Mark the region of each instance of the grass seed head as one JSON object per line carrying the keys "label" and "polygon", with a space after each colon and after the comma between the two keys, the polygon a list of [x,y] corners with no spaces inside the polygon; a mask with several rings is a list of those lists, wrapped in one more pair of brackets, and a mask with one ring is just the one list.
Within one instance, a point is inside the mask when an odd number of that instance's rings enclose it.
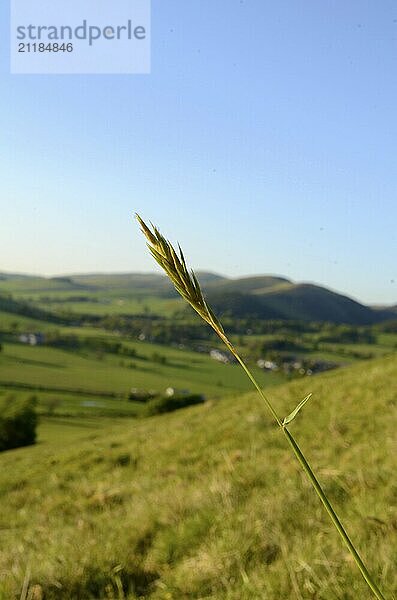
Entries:
{"label": "grass seed head", "polygon": [[137,213],[136,217],[147,240],[148,248],[156,262],[160,265],[172,282],[175,288],[178,292],[192,307],[215,331],[222,339],[223,341],[227,340],[222,325],[206,302],[195,273],[187,268],[183,252],[178,244],[178,253],[172,245],[159,231],[156,227],[151,224],[151,230]]}

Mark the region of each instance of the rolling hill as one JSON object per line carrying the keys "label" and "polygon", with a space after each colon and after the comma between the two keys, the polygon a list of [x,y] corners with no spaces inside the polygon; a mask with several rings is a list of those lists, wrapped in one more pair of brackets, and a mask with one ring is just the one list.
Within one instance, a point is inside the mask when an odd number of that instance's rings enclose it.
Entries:
{"label": "rolling hill", "polygon": [[281,287],[287,285],[291,285],[291,281],[285,278],[270,275],[266,275],[247,277],[232,279],[223,278],[210,281],[204,281],[200,275],[198,274],[202,283],[206,289],[208,293],[214,290],[218,292],[233,293],[260,294],[265,293],[271,289]]}
{"label": "rolling hill", "polygon": [[264,319],[273,319],[315,321],[326,321],[340,324],[365,325],[395,318],[395,314],[391,309],[375,310],[341,294],[313,284],[306,283],[296,284],[283,280],[267,287],[263,287],[262,282],[258,281],[259,287],[251,279],[248,285],[244,279],[239,290],[239,280],[235,280],[232,286],[207,286],[207,296],[210,303],[218,314],[227,314],[231,316],[240,318],[253,317]]}
{"label": "rolling hill", "polygon": [[387,311],[377,313],[370,308],[348,297],[319,286],[311,284],[298,284],[283,290],[270,291],[267,295],[262,297],[264,304],[268,307],[274,307],[283,312],[285,318],[298,318],[302,320],[329,321],[336,323],[346,323],[358,325],[371,324],[391,317]]}
{"label": "rolling hill", "polygon": [[50,312],[36,307],[32,304],[28,302],[19,300],[15,300],[12,296],[4,294],[0,294],[0,319],[2,314],[11,315],[15,315],[41,321],[52,323],[57,323],[61,324],[65,323],[65,319],[63,319],[59,316]]}
{"label": "rolling hill", "polygon": [[[81,285],[86,285],[98,289],[104,290],[109,288],[136,291],[143,291],[147,293],[174,295],[174,289],[168,278],[164,277],[162,274],[150,273],[126,273],[122,274],[99,274],[77,275],[72,275],[71,279],[75,282]],[[198,275],[203,284],[213,284],[226,279],[222,276],[206,272],[199,272]]]}
{"label": "rolling hill", "polygon": [[[295,283],[285,278],[276,276],[257,276],[232,279],[206,272],[197,273],[209,300],[219,314],[227,313],[235,317],[257,317],[263,319],[277,319],[315,321],[325,321],[358,325],[370,324],[396,318],[396,307],[374,308],[360,303],[344,295],[312,283]],[[117,297],[121,298],[177,298],[178,296],[167,278],[159,274],[125,273],[127,274],[91,274],[49,278],[14,276],[10,274],[3,274],[0,280],[0,292],[7,292],[21,296],[46,294],[47,295],[65,294],[65,301],[68,301],[68,292],[82,295],[87,294],[87,300],[92,297],[101,298]]]}
{"label": "rolling hill", "polygon": [[39,292],[41,293],[59,291],[77,291],[86,290],[87,287],[73,280],[69,277],[52,277],[48,278],[44,277],[6,273],[2,272],[0,275],[0,292],[24,293],[31,292]]}

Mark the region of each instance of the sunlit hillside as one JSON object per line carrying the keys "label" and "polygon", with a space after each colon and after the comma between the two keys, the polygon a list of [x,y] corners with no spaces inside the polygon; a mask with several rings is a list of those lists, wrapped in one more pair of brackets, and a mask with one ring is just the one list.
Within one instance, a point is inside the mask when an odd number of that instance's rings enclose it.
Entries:
{"label": "sunlit hillside", "polygon": [[[353,600],[370,598],[363,581],[315,496],[256,394],[248,394],[225,398],[163,416],[138,421],[133,419],[41,420],[38,445],[0,454],[0,489],[2,495],[0,569],[0,598],[20,598],[23,588],[30,599],[79,600],[120,598],[260,600],[292,599]],[[311,390],[313,397],[291,427],[358,547],[389,599],[397,590],[395,541],[397,524],[395,474],[397,467],[395,437],[397,359],[395,355],[270,389],[271,395],[281,416],[291,409]]]}

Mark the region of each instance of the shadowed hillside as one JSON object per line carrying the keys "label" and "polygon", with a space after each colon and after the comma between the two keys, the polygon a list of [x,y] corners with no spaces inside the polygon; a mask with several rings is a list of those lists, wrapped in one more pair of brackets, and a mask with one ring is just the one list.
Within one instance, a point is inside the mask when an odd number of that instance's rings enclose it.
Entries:
{"label": "shadowed hillside", "polygon": [[311,284],[288,284],[251,294],[245,294],[237,292],[228,292],[224,293],[210,289],[207,295],[210,303],[218,314],[227,314],[234,317],[254,317],[264,319],[276,319],[314,321],[325,321],[358,325],[373,324],[393,317],[392,311],[382,310],[374,310],[347,297],[322,287]]}
{"label": "shadowed hillside", "polygon": [[363,305],[352,299],[322,287],[311,284],[298,284],[283,290],[277,291],[271,291],[266,295],[262,297],[263,306],[267,309],[276,309],[281,312],[286,319],[298,318],[303,320],[326,321],[337,323],[348,323],[357,325],[374,323],[391,317],[386,311],[377,312],[368,307]]}
{"label": "shadowed hillside", "polygon": [[67,322],[63,318],[50,312],[38,308],[27,302],[16,300],[10,296],[2,294],[0,294],[0,318],[2,317],[1,313],[4,313],[26,317],[33,319],[50,322],[51,323],[62,323]]}

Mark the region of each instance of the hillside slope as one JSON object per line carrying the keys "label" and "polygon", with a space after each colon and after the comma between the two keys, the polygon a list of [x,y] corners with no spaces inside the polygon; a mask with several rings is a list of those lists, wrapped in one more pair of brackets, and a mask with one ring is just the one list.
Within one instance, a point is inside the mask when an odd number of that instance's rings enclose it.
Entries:
{"label": "hillside slope", "polygon": [[65,320],[51,312],[38,308],[28,302],[16,300],[13,297],[6,295],[0,293],[0,323],[4,312],[7,315],[15,315],[37,320],[44,321],[51,323],[63,323]]}
{"label": "hillside slope", "polygon": [[[32,594],[47,600],[81,600],[113,598],[255,600],[305,599],[352,600],[371,598],[362,579],[280,435],[257,396],[250,394],[142,421],[126,421],[82,428],[79,437],[68,437],[68,421],[59,439],[62,423],[44,422],[39,445],[0,454],[0,491],[3,497],[0,519],[0,598],[20,598],[23,579],[27,579]],[[311,390],[314,396],[291,427],[349,531],[389,598],[397,591],[397,567],[393,543],[397,526],[395,476],[396,468],[395,431],[397,355],[272,389],[272,398],[282,416]]]}
{"label": "hillside slope", "polygon": [[[95,288],[104,290],[109,289],[119,289],[135,291],[144,291],[147,293],[164,295],[169,294],[174,295],[174,289],[168,278],[161,274],[153,273],[121,273],[119,274],[99,274],[77,275],[71,276],[72,280],[81,285],[87,285]],[[204,284],[217,284],[218,282],[229,281],[225,278],[216,274],[204,272],[198,272],[199,280]]]}
{"label": "hillside slope", "polygon": [[33,293],[37,292],[44,293],[60,291],[78,291],[80,292],[89,289],[85,286],[75,281],[68,277],[57,277],[47,278],[38,276],[18,275],[0,273],[0,292],[13,293]]}
{"label": "hillside slope", "polygon": [[[272,288],[283,285],[287,285],[291,283],[288,279],[282,277],[267,275],[260,276],[244,277],[233,279],[221,279],[207,282],[206,289],[209,293],[212,290],[223,292],[252,293],[259,293],[264,292]],[[200,278],[203,284],[206,283]]]}
{"label": "hillside slope", "polygon": [[377,312],[366,306],[348,297],[319,286],[311,284],[296,284],[285,289],[272,291],[261,298],[264,309],[276,309],[283,314],[285,318],[299,319],[309,321],[330,321],[336,323],[345,323],[357,325],[371,324],[389,317],[385,311]]}
{"label": "hillside slope", "polygon": [[386,310],[374,310],[352,299],[322,287],[311,284],[286,284],[266,289],[256,290],[252,293],[224,292],[212,289],[208,292],[207,296],[216,313],[221,315],[226,314],[238,318],[254,317],[264,319],[275,319],[313,321],[326,321],[340,324],[365,325],[374,323],[393,318],[393,314]]}

